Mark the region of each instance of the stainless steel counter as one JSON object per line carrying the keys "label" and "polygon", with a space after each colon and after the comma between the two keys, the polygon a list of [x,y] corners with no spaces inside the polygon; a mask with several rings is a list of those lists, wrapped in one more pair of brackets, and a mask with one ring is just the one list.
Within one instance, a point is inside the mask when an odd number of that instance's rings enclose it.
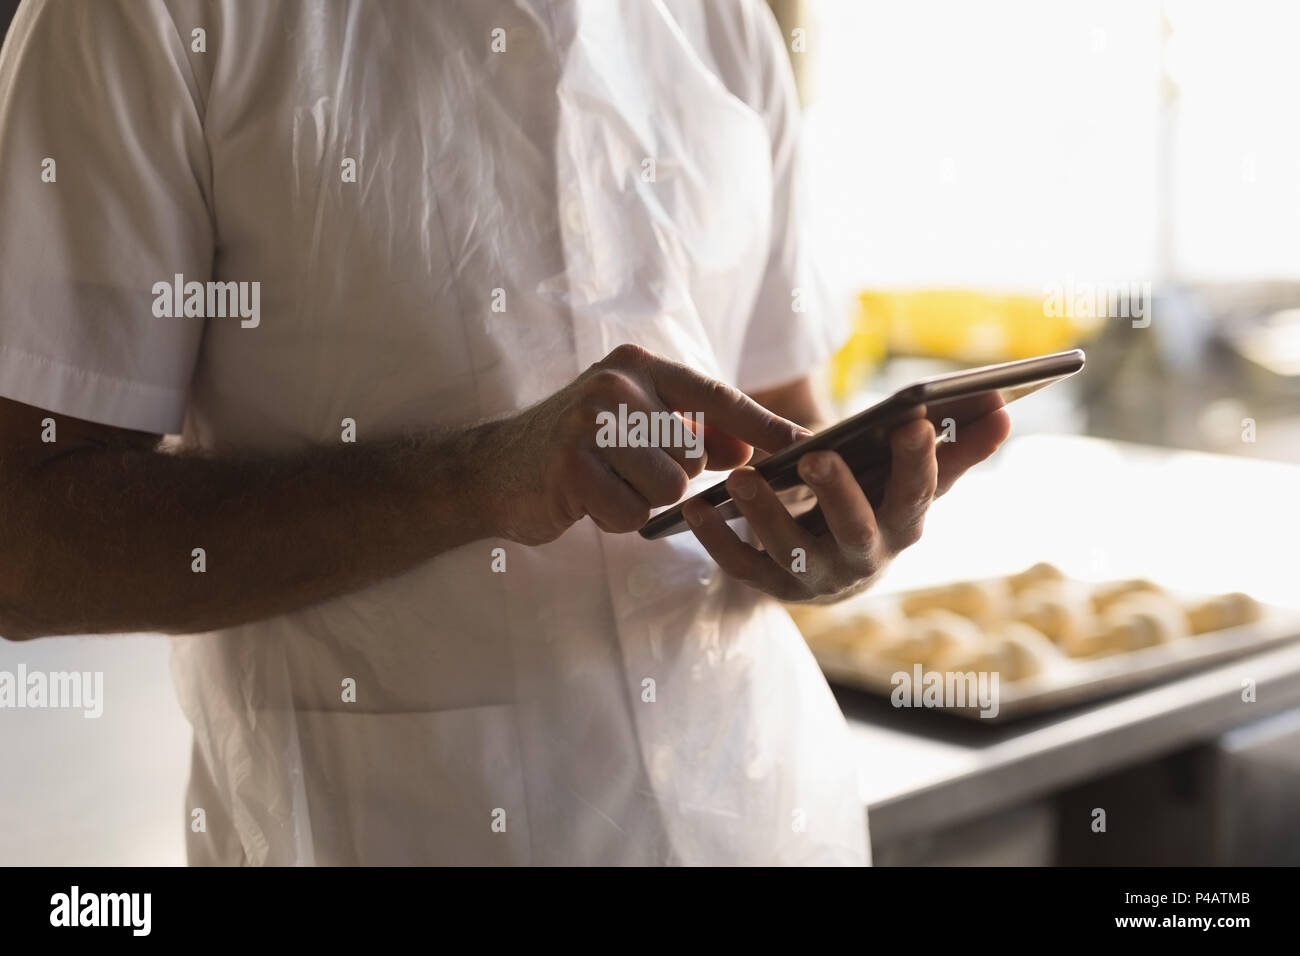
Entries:
{"label": "stainless steel counter", "polygon": [[[1004,727],[983,726],[940,712],[894,709],[885,701],[850,692],[838,694],[853,732],[860,771],[860,790],[868,810],[873,842],[892,842],[1016,806],[1065,786],[1208,739],[1235,726],[1300,705],[1300,645],[1293,645],[1106,702],[1079,707],[1062,714],[1024,720]],[[1256,702],[1243,702],[1242,681],[1254,681]]]}

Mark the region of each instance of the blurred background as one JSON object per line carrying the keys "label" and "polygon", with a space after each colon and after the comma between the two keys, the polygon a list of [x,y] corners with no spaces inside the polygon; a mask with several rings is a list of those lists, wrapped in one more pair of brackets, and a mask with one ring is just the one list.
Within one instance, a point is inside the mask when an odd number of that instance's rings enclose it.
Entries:
{"label": "blurred background", "polygon": [[[841,414],[849,414],[921,375],[1081,346],[1089,353],[1086,372],[1013,406],[1013,441],[934,507],[924,541],[900,559],[872,601],[965,581],[997,580],[1044,561],[1080,587],[1136,578],[1189,607],[1211,594],[1245,593],[1261,613],[1142,656],[1117,653],[1082,663],[1015,719],[988,722],[896,706],[845,671],[827,670],[854,732],[877,864],[1300,864],[1300,561],[1300,128],[1294,99],[1300,87],[1300,5],[1282,0],[893,1],[773,0],[804,100],[808,238],[854,334],[826,372]],[[103,669],[110,705],[91,731],[79,713],[8,711],[0,728],[0,762],[25,771],[0,775],[0,863],[182,863],[190,733],[171,695],[164,638],[120,637],[0,645],[0,667]],[[838,612],[839,648],[864,638],[872,613],[867,604]],[[829,622],[799,619],[809,635]]]}
{"label": "blurred background", "polygon": [[[824,665],[861,745],[862,783],[877,863],[1155,864],[1300,864],[1300,657],[1295,653],[1300,460],[1300,124],[1295,121],[1300,5],[1276,1],[1102,0],[1098,2],[789,0],[772,5],[788,38],[804,104],[811,241],[855,332],[828,372],[842,414],[858,410],[921,375],[1079,346],[1089,353],[1085,373],[1013,406],[1013,441],[934,508],[922,543],[901,557],[876,595],[827,617],[796,615]],[[900,646],[876,635],[891,593],[907,608],[917,587],[944,608],[970,611],[953,582],[976,582],[993,594],[1006,577],[1044,560],[1066,576],[1080,607],[1098,633],[1115,618],[1096,610],[1105,581],[1140,581],[1187,609],[1206,596],[1240,591],[1268,607],[1257,624],[1202,634],[1157,649],[1074,656],[1045,694],[1027,694],[1023,716],[991,726],[887,705],[869,666]],[[1039,623],[1024,594],[1011,594],[999,615]]]}
{"label": "blurred background", "polygon": [[[1300,31],[1300,6],[1276,0],[1223,3],[1170,0],[919,2],[902,4],[825,0],[777,4],[783,21],[807,30],[807,53],[793,55],[803,92],[812,242],[842,294],[855,296],[857,335],[837,364],[837,386],[844,397],[872,374],[882,392],[895,364],[909,378],[917,366],[1013,359],[1082,343],[1092,359],[1088,377],[1080,381],[1079,429],[1100,436],[1288,460],[1300,455],[1297,385],[1300,368],[1300,126],[1293,118],[1300,68],[1292,43]],[[1139,329],[1094,310],[1089,293],[1141,296],[1151,327]],[[1241,418],[1259,424],[1254,442],[1241,441]],[[1049,308],[1057,292],[1066,308]]]}

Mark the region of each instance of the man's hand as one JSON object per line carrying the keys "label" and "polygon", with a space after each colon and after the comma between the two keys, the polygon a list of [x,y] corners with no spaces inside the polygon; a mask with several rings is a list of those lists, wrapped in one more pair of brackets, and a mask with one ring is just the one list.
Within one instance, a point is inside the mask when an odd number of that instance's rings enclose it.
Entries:
{"label": "man's hand", "polygon": [[[896,554],[919,540],[930,501],[948,490],[965,470],[990,456],[1008,435],[1011,421],[1003,409],[962,427],[958,441],[937,446],[933,425],[923,419],[896,430],[891,439],[891,473],[881,505],[875,510],[843,460],[836,452],[810,452],[799,461],[799,472],[817,498],[828,531],[815,536],[789,514],[769,485],[750,466],[735,471],[728,480],[728,489],[762,545],[759,549],[741,540],[709,505],[690,502],[682,509],[696,536],[727,575],[785,601],[839,600],[872,584]],[[795,571],[794,549],[802,549],[804,571]]]}
{"label": "man's hand", "polygon": [[[772,413],[736,389],[633,345],[622,345],[553,396],[512,417],[483,426],[486,457],[497,464],[489,477],[490,523],[497,535],[532,546],[558,538],[570,526],[588,515],[607,532],[630,532],[641,528],[653,507],[673,504],[685,494],[688,480],[706,469],[729,470],[748,463],[755,447],[772,453],[810,432]],[[617,413],[619,404],[643,413],[679,412],[702,417],[703,455],[689,457],[686,447],[601,447],[597,444],[598,416],[603,412]]]}

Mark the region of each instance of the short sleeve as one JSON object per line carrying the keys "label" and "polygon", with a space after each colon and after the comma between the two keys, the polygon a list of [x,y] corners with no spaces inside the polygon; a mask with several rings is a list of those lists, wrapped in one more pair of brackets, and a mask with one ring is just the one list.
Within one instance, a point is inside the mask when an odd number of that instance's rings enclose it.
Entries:
{"label": "short sleeve", "polygon": [[210,279],[214,247],[208,158],[200,100],[182,37],[161,0],[30,0],[19,9],[0,57],[0,258],[7,274],[0,288],[0,396],[90,421],[157,433],[179,432],[205,320],[154,317],[155,283]]}
{"label": "short sleeve", "polygon": [[753,105],[767,122],[772,149],[773,192],[772,201],[772,239],[769,257],[746,333],[739,366],[737,386],[751,392],[791,382],[821,367],[849,336],[848,316],[834,307],[824,281],[808,253],[809,244],[805,240],[799,165],[800,116],[797,91],[781,33],[769,10],[763,4],[754,4],[752,31],[754,54],[751,58],[757,84]]}

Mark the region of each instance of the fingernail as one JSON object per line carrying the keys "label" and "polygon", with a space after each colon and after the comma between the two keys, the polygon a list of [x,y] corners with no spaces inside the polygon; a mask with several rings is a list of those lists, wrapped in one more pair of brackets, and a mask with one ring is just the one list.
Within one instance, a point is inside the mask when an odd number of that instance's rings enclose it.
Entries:
{"label": "fingernail", "polygon": [[752,471],[742,469],[733,473],[732,484],[732,495],[742,500],[750,500],[755,496],[756,488]]}
{"label": "fingernail", "polygon": [[701,510],[697,506],[683,507],[683,513],[689,525],[693,527],[699,527],[703,522],[704,516]]}
{"label": "fingernail", "polygon": [[916,427],[905,442],[906,447],[912,450],[920,450],[924,448],[929,444],[930,438],[929,430],[921,427]]}
{"label": "fingernail", "polygon": [[823,482],[829,479],[831,472],[831,463],[828,457],[821,455],[811,455],[805,458],[804,472],[807,478],[814,482]]}
{"label": "fingernail", "polygon": [[792,431],[794,441],[799,441],[812,436],[814,433],[808,429],[795,425]]}

